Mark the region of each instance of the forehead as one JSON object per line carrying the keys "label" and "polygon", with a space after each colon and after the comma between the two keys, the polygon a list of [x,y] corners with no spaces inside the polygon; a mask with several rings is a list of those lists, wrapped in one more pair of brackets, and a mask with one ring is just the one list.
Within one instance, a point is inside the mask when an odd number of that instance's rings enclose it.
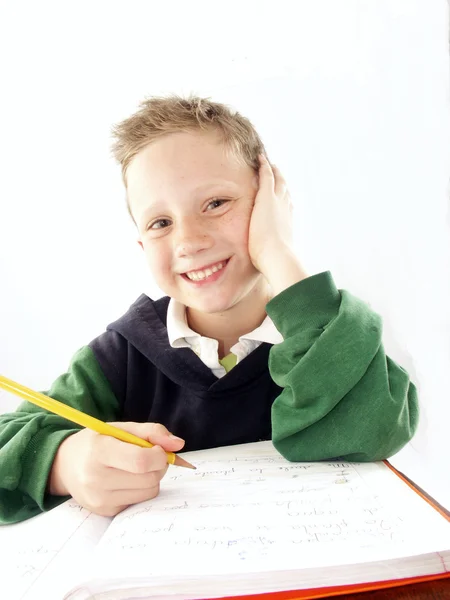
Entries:
{"label": "forehead", "polygon": [[168,135],[144,147],[132,160],[127,171],[127,188],[130,204],[141,203],[145,196],[146,203],[163,201],[167,197],[192,195],[216,186],[240,187],[251,179],[253,173],[251,167],[241,164],[233,154],[227,153],[218,133],[207,132],[189,133],[182,132]]}

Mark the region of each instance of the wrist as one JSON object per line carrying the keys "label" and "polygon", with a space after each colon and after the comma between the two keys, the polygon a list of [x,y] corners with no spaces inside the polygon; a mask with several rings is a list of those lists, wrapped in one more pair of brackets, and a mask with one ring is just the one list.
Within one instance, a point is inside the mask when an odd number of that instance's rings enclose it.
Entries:
{"label": "wrist", "polygon": [[55,455],[48,479],[47,486],[47,492],[52,495],[59,496],[65,496],[70,494],[64,481],[64,470],[63,466],[64,462],[64,456],[67,448],[67,444],[72,436],[68,436],[60,445]]}
{"label": "wrist", "polygon": [[270,261],[267,261],[265,268],[262,272],[269,284],[275,297],[283,291],[302,280],[308,278],[309,274],[305,270],[299,259],[290,251],[277,254],[272,254]]}

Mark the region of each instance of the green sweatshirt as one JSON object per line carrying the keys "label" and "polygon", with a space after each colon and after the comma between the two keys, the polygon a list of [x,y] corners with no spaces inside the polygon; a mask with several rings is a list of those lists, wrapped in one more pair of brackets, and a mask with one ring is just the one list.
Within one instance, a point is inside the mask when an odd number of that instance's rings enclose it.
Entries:
{"label": "green sweatshirt", "polygon": [[[272,438],[280,454],[293,461],[311,461],[338,458],[354,461],[368,461],[385,459],[400,450],[414,435],[418,421],[418,403],[416,389],[405,370],[387,357],[383,349],[381,319],[367,305],[344,290],[337,290],[330,272],[325,272],[308,278],[288,288],[268,303],[267,312],[285,341],[273,346],[263,343],[222,378],[217,379],[190,349],[170,348],[166,327],[168,297],[153,301],[143,294],[119,320],[108,326],[107,331],[76,353],[67,371],[54,382],[48,395],[105,421],[159,422],[186,441],[185,451]],[[46,494],[47,481],[56,451],[65,438],[80,429],[76,425],[25,402],[13,413],[0,415],[0,524],[16,522],[53,507],[67,498]]]}

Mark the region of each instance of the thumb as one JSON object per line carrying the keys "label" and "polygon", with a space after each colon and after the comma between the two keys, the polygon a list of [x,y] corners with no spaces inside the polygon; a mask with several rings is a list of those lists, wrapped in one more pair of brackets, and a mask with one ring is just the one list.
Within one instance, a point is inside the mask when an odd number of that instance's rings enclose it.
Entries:
{"label": "thumb", "polygon": [[185,442],[183,439],[172,434],[164,425],[157,423],[118,422],[115,422],[110,424],[113,425],[148,441],[154,445],[158,445],[167,451],[178,451],[184,446]]}

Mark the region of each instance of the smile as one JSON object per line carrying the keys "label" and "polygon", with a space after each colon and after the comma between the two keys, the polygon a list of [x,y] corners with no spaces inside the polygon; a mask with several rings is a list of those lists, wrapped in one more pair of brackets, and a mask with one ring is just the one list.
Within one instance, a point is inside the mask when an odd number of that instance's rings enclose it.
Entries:
{"label": "smile", "polygon": [[222,273],[218,273],[225,268],[229,260],[227,259],[222,261],[215,263],[201,269],[197,270],[193,270],[182,274],[182,277],[192,282],[203,282],[217,280]]}

